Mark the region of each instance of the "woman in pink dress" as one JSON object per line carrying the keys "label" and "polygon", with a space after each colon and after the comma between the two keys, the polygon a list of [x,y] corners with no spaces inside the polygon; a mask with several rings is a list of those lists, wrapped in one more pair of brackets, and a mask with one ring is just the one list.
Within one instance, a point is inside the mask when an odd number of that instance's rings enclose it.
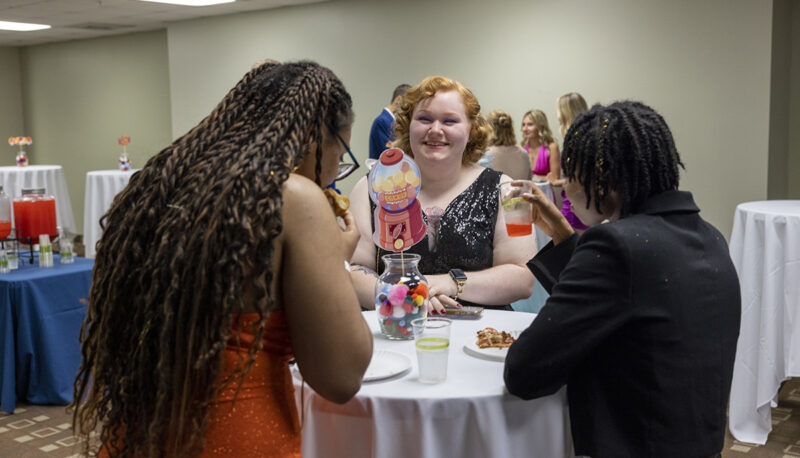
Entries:
{"label": "woman in pink dress", "polygon": [[534,181],[555,180],[559,178],[561,170],[559,148],[552,135],[547,118],[543,111],[534,108],[524,114],[522,124],[522,132],[523,138],[521,145],[529,155],[532,176]]}
{"label": "woman in pink dress", "polygon": [[[577,116],[582,113],[588,111],[588,107],[583,97],[578,93],[574,92],[570,92],[558,98],[556,108],[558,120],[562,137],[565,137],[568,129]],[[562,189],[561,194],[563,199],[562,203],[561,212],[573,228],[580,234],[588,228],[573,212],[571,208],[571,203]],[[561,187],[566,183],[566,179],[560,177],[556,180],[551,181],[551,185]],[[566,137],[564,141],[566,144]]]}

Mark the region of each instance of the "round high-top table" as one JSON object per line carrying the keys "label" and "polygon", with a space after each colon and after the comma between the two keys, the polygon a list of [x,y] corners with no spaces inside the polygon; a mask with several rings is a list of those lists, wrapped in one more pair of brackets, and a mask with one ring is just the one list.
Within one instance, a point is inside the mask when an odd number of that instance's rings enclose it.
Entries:
{"label": "round high-top table", "polygon": [[109,208],[114,198],[128,183],[131,177],[137,170],[124,171],[116,170],[87,171],[84,208],[84,232],[85,256],[90,259],[95,257],[95,246],[102,233],[100,226],[100,219]]}
{"label": "round high-top table", "polygon": [[503,362],[479,358],[467,353],[464,347],[475,341],[477,331],[486,327],[509,331],[524,330],[533,320],[536,314],[519,312],[484,310],[482,318],[477,320],[453,320],[446,382],[428,385],[419,381],[414,341],[390,341],[379,333],[376,311],[362,312],[374,333],[374,358],[386,357],[385,351],[406,356],[410,362],[409,368],[385,379],[365,382],[354,398],[343,405],[332,403],[317,395],[306,384],[304,395],[298,382],[295,395],[298,403],[305,402],[299,409],[303,425],[303,457],[347,456],[351,458],[366,457],[533,457],[559,458],[573,456],[565,388],[553,395],[527,402],[506,392],[503,380]]}
{"label": "round high-top table", "polygon": [[736,439],[744,442],[764,444],[772,428],[771,407],[775,407],[780,383],[788,378],[800,376],[800,199],[741,203],[736,209],[730,244],[730,253],[740,281],[742,308],[740,334],[737,346],[729,408],[729,423],[731,432]]}
{"label": "round high-top table", "polygon": [[[76,228],[67,187],[62,167],[58,165],[30,165],[25,167],[11,166],[0,167],[0,186],[3,186],[5,192],[12,200],[21,195],[24,188],[45,188],[45,194],[55,197],[57,225],[73,234],[76,232]],[[12,226],[16,227],[13,223],[13,210],[12,213]]]}

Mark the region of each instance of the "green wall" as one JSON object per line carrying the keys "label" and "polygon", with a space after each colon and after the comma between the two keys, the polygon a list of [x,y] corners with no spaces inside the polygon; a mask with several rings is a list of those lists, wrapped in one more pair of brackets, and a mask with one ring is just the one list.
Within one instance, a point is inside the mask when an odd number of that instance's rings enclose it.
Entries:
{"label": "green wall", "polygon": [[787,126],[789,133],[789,144],[788,167],[789,172],[788,181],[789,192],[787,197],[791,199],[800,199],[800,2],[796,1],[790,2],[792,6],[791,16],[792,20],[791,27],[791,40],[790,93],[790,106],[789,121]]}
{"label": "green wall", "polygon": [[6,166],[15,165],[15,158],[18,147],[7,146],[7,139],[12,136],[28,136],[24,129],[19,48],[12,47],[0,47],[0,87],[0,166]]}
{"label": "green wall", "polygon": [[[333,2],[178,23],[168,27],[173,135],[179,135],[198,122],[257,59],[268,57],[280,60],[310,58],[331,67],[341,78],[353,96],[357,116],[351,145],[360,158],[366,157],[369,126],[398,82],[415,83],[429,74],[442,74],[461,80],[477,94],[485,113],[498,107],[510,112],[518,124],[528,108],[543,108],[555,130],[555,99],[568,91],[580,91],[590,103],[630,98],[645,101],[663,114],[672,129],[686,168],[680,187],[693,191],[704,216],[728,236],[737,203],[767,198],[769,136],[772,2],[715,0],[658,2],[633,0],[605,0],[599,3],[582,0],[499,0],[489,3],[476,0],[410,0],[402,2],[374,2],[367,0],[342,0]],[[348,190],[356,180],[355,176],[343,185]]]}
{"label": "green wall", "polygon": [[[339,0],[169,24],[168,30],[18,48],[0,48],[0,97],[8,102],[0,106],[0,140],[11,135],[31,135],[35,142],[29,149],[32,163],[64,165],[77,225],[81,228],[86,171],[115,168],[119,149],[115,139],[123,134],[133,137],[129,148],[135,167],[201,120],[256,60],[268,57],[282,60],[310,58],[330,67],[339,75],[353,95],[356,113],[352,144],[355,154],[366,159],[369,125],[388,101],[392,88],[400,82],[415,83],[429,74],[442,74],[459,79],[475,91],[486,113],[495,108],[507,109],[518,124],[527,109],[542,108],[556,131],[555,98],[568,91],[581,91],[590,103],[628,98],[639,99],[659,110],[670,124],[687,168],[680,187],[693,191],[704,216],[729,236],[736,203],[769,198],[800,198],[800,94],[800,9],[796,2],[736,0],[678,0],[667,2],[628,0],[499,0],[489,3],[476,0],[409,0],[402,2],[375,2],[367,0]],[[773,25],[774,16],[791,17],[791,24]],[[8,148],[2,164],[13,165],[13,149]],[[791,65],[774,61],[775,56],[791,56]],[[775,37],[791,39],[791,47],[782,46]],[[353,177],[341,186],[348,192],[357,178]],[[788,136],[782,153],[774,147]],[[772,68],[782,69],[782,76],[773,74]]]}
{"label": "green wall", "polygon": [[140,167],[153,154],[171,142],[171,128],[166,31],[157,31],[86,40],[72,41],[21,48],[20,55],[25,126],[35,142],[30,149],[31,164],[58,164],[63,166],[78,231],[82,233],[86,172],[94,170],[115,169],[121,148],[117,144],[117,138],[125,134],[133,140],[127,148],[134,167]]}

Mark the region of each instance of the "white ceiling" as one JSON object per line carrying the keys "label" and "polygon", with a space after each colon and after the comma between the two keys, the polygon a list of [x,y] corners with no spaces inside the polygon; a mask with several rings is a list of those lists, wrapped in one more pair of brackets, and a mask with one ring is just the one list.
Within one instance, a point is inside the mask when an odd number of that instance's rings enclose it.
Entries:
{"label": "white ceiling", "polygon": [[167,28],[167,23],[196,18],[221,15],[325,1],[328,0],[237,0],[233,3],[202,7],[189,7],[139,1],[135,0],[0,0],[0,21],[24,22],[51,25],[52,29],[24,32],[0,31],[0,46],[22,46],[53,42],[96,37]]}

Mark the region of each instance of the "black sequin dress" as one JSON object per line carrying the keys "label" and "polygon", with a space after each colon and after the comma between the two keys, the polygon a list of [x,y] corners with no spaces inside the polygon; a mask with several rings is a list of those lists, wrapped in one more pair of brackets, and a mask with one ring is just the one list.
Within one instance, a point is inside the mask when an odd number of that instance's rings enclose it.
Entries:
{"label": "black sequin dress", "polygon": [[[430,233],[421,241],[405,252],[422,255],[418,270],[424,275],[448,274],[451,268],[459,268],[466,272],[485,270],[493,266],[493,245],[496,221],[499,204],[497,187],[502,173],[486,168],[473,183],[451,201],[442,215],[435,244],[429,242]],[[476,306],[493,309],[511,310],[510,305],[483,305],[459,299],[460,304],[467,306]],[[380,257],[391,252],[378,247],[377,270],[380,275],[386,267]],[[428,224],[428,215],[423,210],[423,220]],[[372,215],[376,205],[370,200]]]}

